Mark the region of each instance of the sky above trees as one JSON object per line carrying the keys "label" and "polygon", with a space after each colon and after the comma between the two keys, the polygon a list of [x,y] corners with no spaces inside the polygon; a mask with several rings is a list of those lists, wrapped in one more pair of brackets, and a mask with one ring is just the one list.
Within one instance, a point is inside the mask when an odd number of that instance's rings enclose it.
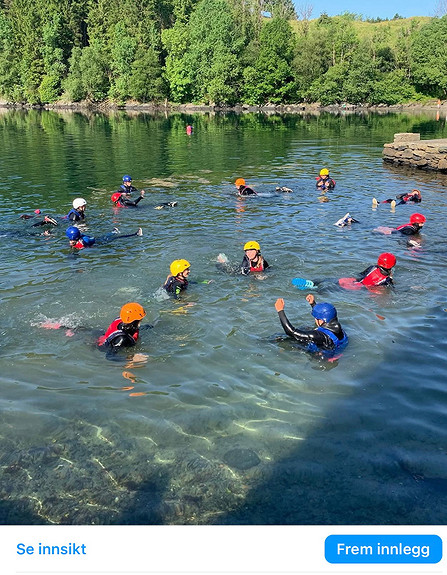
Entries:
{"label": "sky above trees", "polygon": [[405,18],[413,16],[435,16],[438,8],[439,0],[428,0],[426,3],[419,0],[394,0],[391,2],[388,0],[377,0],[373,1],[369,0],[362,2],[355,0],[295,0],[294,4],[298,8],[306,4],[313,7],[312,18],[317,18],[320,14],[324,12],[331,16],[348,12],[361,14],[366,18],[387,18],[391,19],[397,13]]}

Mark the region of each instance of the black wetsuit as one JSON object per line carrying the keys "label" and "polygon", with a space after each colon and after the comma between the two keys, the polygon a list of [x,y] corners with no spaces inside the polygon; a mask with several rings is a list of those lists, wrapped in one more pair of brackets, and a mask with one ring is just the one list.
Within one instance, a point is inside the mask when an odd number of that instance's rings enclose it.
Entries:
{"label": "black wetsuit", "polygon": [[116,204],[120,206],[131,207],[136,207],[138,203],[145,197],[140,195],[136,200],[131,200],[127,198],[122,194]]}
{"label": "black wetsuit", "polygon": [[[399,200],[396,204],[396,205],[400,205],[405,204],[410,202],[417,203],[421,203],[421,197],[417,195],[415,195],[408,193],[404,193],[396,195],[396,199]],[[394,200],[390,198],[380,203],[390,203],[394,201]]]}
{"label": "black wetsuit", "polygon": [[238,194],[242,196],[255,195],[257,195],[257,193],[251,188],[247,186],[243,185],[240,185],[238,189]]}
{"label": "black wetsuit", "polygon": [[[331,351],[335,350],[337,346],[333,339],[326,333],[318,328],[312,329],[298,329],[292,326],[283,310],[278,313],[281,324],[286,334],[293,338],[310,351]],[[321,327],[333,333],[341,344],[347,337],[340,324],[337,317],[329,322],[322,325]]]}
{"label": "black wetsuit", "polygon": [[50,226],[56,226],[58,225],[55,219],[48,216],[45,216],[44,219],[33,224],[32,225],[31,227],[36,227],[49,225]]}
{"label": "black wetsuit", "polygon": [[413,224],[409,223],[404,225],[397,228],[393,229],[391,233],[394,234],[400,233],[404,235],[415,235],[419,233],[422,228],[419,223],[415,223]]}
{"label": "black wetsuit", "polygon": [[126,193],[131,194],[134,192],[138,192],[138,189],[132,185],[128,186],[125,186],[124,182],[116,192],[122,193]]}
{"label": "black wetsuit", "polygon": [[186,290],[188,286],[188,280],[180,278],[177,276],[170,276],[162,287],[169,293],[177,297],[180,293],[182,291]]}
{"label": "black wetsuit", "polygon": [[107,351],[107,357],[112,358],[120,349],[128,347],[133,347],[137,342],[139,334],[139,321],[136,321],[129,324],[124,324],[119,318],[113,321],[106,331],[105,335],[101,336],[98,340],[99,347]]}
{"label": "black wetsuit", "polygon": [[261,256],[257,256],[262,259],[262,266],[259,266],[259,259],[256,267],[254,267],[252,262],[249,259],[245,253],[240,269],[243,276],[244,275],[248,275],[252,272],[260,272],[266,270],[269,266],[268,262]]}

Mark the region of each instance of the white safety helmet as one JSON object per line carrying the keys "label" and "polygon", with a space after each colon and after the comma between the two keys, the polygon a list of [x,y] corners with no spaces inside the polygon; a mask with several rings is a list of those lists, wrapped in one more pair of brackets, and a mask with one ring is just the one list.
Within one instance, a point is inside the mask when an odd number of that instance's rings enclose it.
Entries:
{"label": "white safety helmet", "polygon": [[86,206],[87,203],[85,199],[83,198],[77,198],[73,200],[73,208],[76,209],[77,209],[81,207]]}

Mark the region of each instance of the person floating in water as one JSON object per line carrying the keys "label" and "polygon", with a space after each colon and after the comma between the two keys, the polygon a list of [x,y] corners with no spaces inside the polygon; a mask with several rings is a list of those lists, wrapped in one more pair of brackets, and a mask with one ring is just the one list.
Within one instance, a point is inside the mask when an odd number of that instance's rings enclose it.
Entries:
{"label": "person floating in water", "polygon": [[188,286],[188,276],[189,278],[191,264],[186,259],[181,259],[175,260],[170,264],[170,272],[163,286],[167,293],[171,294],[178,298],[180,292],[186,290]]}
{"label": "person floating in water", "polygon": [[264,258],[261,253],[261,249],[259,243],[255,241],[248,241],[244,246],[244,251],[245,253],[240,268],[242,275],[248,275],[254,272],[261,272],[265,270],[270,267],[268,263]]}
{"label": "person floating in water", "polygon": [[114,203],[115,207],[136,207],[140,201],[144,198],[145,192],[141,189],[139,197],[135,200],[130,200],[130,193],[126,192],[117,192],[113,193],[110,200]]}
{"label": "person floating in water", "polygon": [[53,218],[47,215],[45,215],[42,220],[40,220],[32,225],[31,227],[49,226],[53,226],[53,227],[58,225],[57,221]]}
{"label": "person floating in water", "polygon": [[315,320],[316,328],[312,329],[297,329],[290,323],[284,311],[284,299],[278,298],[275,304],[275,308],[278,313],[281,324],[286,334],[294,339],[308,351],[313,352],[319,352],[325,354],[338,351],[348,343],[348,337],[342,328],[338,320],[336,307],[329,303],[316,303],[313,295],[309,294],[305,297],[312,309],[311,313]]}
{"label": "person floating in water", "polygon": [[335,188],[335,182],[329,175],[329,170],[325,168],[320,170],[319,176],[316,177],[316,186],[318,190],[324,191],[331,190]]}
{"label": "person floating in water", "polygon": [[339,227],[343,227],[348,226],[354,223],[360,223],[356,219],[351,216],[349,212],[348,212],[333,225],[335,225]]}
{"label": "person floating in water", "polygon": [[391,204],[391,207],[395,207],[396,205],[400,205],[408,203],[421,203],[422,199],[420,190],[415,189],[408,193],[404,193],[396,195],[397,202],[393,199],[389,199],[378,202],[374,197],[372,201],[373,207],[377,207],[381,203],[387,203]]}
{"label": "person floating in water", "polygon": [[253,195],[257,195],[257,193],[251,188],[246,185],[245,179],[241,178],[237,178],[235,182],[235,187],[236,185],[238,195],[243,196]]}
{"label": "person floating in water", "polygon": [[390,252],[380,254],[377,261],[377,265],[373,265],[368,267],[355,278],[340,278],[338,281],[339,285],[345,289],[354,290],[361,289],[362,285],[368,288],[379,286],[394,286],[392,274],[393,269],[396,264],[396,257]]}
{"label": "person floating in water", "polygon": [[418,234],[423,227],[426,220],[425,216],[419,213],[415,213],[410,216],[409,223],[401,225],[396,228],[392,228],[383,226],[376,228],[373,231],[381,233],[387,235],[395,234],[410,235],[414,235]]}
{"label": "person floating in water", "polygon": [[65,218],[73,222],[83,222],[85,219],[85,211],[87,203],[84,198],[76,198],[72,204],[72,208]]}
{"label": "person floating in water", "polygon": [[134,346],[137,342],[139,335],[141,320],[146,316],[146,312],[140,304],[135,302],[131,302],[126,304],[121,308],[119,317],[112,322],[107,329],[104,335],[99,338],[97,342],[99,347],[107,351],[107,356],[114,356],[120,349]]}
{"label": "person floating in water", "polygon": [[[396,257],[391,253],[383,253],[378,256],[377,264],[368,267],[356,277],[352,277],[342,278],[335,280],[343,289],[354,290],[360,289],[364,286],[370,288],[380,286],[389,286],[393,285],[392,271],[396,263]],[[334,282],[332,279],[317,280],[313,281],[302,278],[294,278],[291,283],[300,290],[317,288],[325,284],[330,284]]]}
{"label": "person floating in water", "polygon": [[70,248],[81,249],[92,246],[95,244],[99,245],[108,243],[114,240],[143,235],[142,228],[138,228],[137,232],[130,234],[122,235],[118,235],[118,231],[115,227],[115,230],[109,234],[98,239],[82,234],[80,230],[75,226],[70,226],[66,231],[66,235],[69,241]]}

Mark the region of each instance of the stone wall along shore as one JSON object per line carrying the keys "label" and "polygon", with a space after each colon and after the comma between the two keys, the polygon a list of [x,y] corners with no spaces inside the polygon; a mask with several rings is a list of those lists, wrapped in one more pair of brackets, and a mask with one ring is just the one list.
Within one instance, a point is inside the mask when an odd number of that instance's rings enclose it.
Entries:
{"label": "stone wall along shore", "polygon": [[384,145],[383,156],[384,161],[393,163],[395,165],[402,165],[429,170],[437,170],[443,172],[447,172],[447,139],[420,140],[420,133],[400,133],[394,135],[394,141]]}

